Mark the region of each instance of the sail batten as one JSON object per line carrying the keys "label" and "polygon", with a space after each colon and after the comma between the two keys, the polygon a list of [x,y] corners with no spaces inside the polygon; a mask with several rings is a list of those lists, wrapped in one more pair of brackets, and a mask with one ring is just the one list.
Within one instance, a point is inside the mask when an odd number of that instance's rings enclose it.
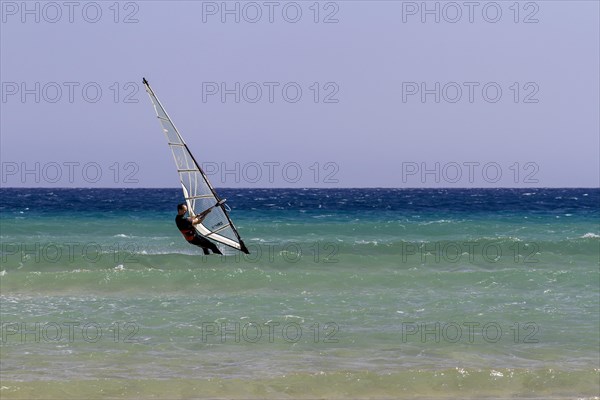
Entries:
{"label": "sail batten", "polygon": [[186,200],[191,199],[206,198],[210,198],[213,196],[211,195],[198,195],[196,196],[192,196],[186,197]]}
{"label": "sail batten", "polygon": [[200,224],[194,226],[197,232],[201,235],[209,238],[214,241],[247,253],[249,253],[219,197],[200,166],[196,161],[182,137],[164,108],[145,79],[142,80],[149,95],[173,156],[177,169],[184,196],[191,216],[197,215],[208,209],[212,209]]}
{"label": "sail batten", "polygon": [[208,234],[207,236],[210,236],[216,234],[221,231],[225,229],[231,225],[229,224],[226,225]]}

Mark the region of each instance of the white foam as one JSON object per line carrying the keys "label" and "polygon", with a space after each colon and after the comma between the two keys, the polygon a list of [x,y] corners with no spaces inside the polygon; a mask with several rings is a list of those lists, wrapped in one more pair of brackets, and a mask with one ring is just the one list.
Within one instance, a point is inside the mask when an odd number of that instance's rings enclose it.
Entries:
{"label": "white foam", "polygon": [[600,235],[593,233],[589,232],[591,233],[587,233],[580,238],[600,238]]}
{"label": "white foam", "polygon": [[450,220],[442,219],[441,220],[431,221],[421,223],[420,225],[441,224],[446,223],[451,223],[454,221]]}
{"label": "white foam", "polygon": [[358,244],[372,244],[376,246],[378,245],[378,241],[374,240],[370,241],[371,240],[357,240],[353,243]]}
{"label": "white foam", "polygon": [[304,319],[303,317],[289,314],[287,315],[284,316],[284,317],[286,321],[289,319],[294,319],[301,320],[302,323],[304,323]]}

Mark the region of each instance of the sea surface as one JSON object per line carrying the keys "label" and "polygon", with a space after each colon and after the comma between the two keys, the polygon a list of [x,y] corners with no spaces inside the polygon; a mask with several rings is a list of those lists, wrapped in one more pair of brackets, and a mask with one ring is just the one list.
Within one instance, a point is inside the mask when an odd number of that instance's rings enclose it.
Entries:
{"label": "sea surface", "polygon": [[1,399],[137,398],[152,399],[206,398],[265,398],[269,399],[364,398],[479,399],[483,398],[596,399],[600,398],[600,189],[218,189],[231,208],[230,215],[252,254],[246,256],[230,248],[226,256],[203,256],[201,250],[186,243],[175,226],[176,204],[183,200],[180,189],[1,189],[0,346]]}

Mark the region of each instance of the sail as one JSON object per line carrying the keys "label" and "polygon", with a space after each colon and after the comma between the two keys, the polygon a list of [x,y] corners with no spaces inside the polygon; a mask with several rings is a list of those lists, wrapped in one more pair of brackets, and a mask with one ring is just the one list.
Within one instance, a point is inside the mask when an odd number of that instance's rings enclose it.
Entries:
{"label": "sail", "polygon": [[145,78],[143,82],[153,104],[158,118],[161,124],[174,158],[190,216],[197,215],[208,209],[213,208],[201,223],[193,225],[199,234],[216,242],[232,247],[245,253],[249,253],[230,218],[223,203],[189,150],[186,144]]}

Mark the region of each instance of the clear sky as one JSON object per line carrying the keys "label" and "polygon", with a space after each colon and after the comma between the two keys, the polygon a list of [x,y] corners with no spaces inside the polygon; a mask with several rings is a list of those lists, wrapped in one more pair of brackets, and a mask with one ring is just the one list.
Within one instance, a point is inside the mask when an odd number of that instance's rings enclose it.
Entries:
{"label": "clear sky", "polygon": [[67,2],[1,1],[1,151],[2,186],[99,187],[178,187],[173,160],[140,79],[145,75],[215,187],[598,187],[600,162],[599,1],[478,2],[314,1],[203,2],[199,1]]}

